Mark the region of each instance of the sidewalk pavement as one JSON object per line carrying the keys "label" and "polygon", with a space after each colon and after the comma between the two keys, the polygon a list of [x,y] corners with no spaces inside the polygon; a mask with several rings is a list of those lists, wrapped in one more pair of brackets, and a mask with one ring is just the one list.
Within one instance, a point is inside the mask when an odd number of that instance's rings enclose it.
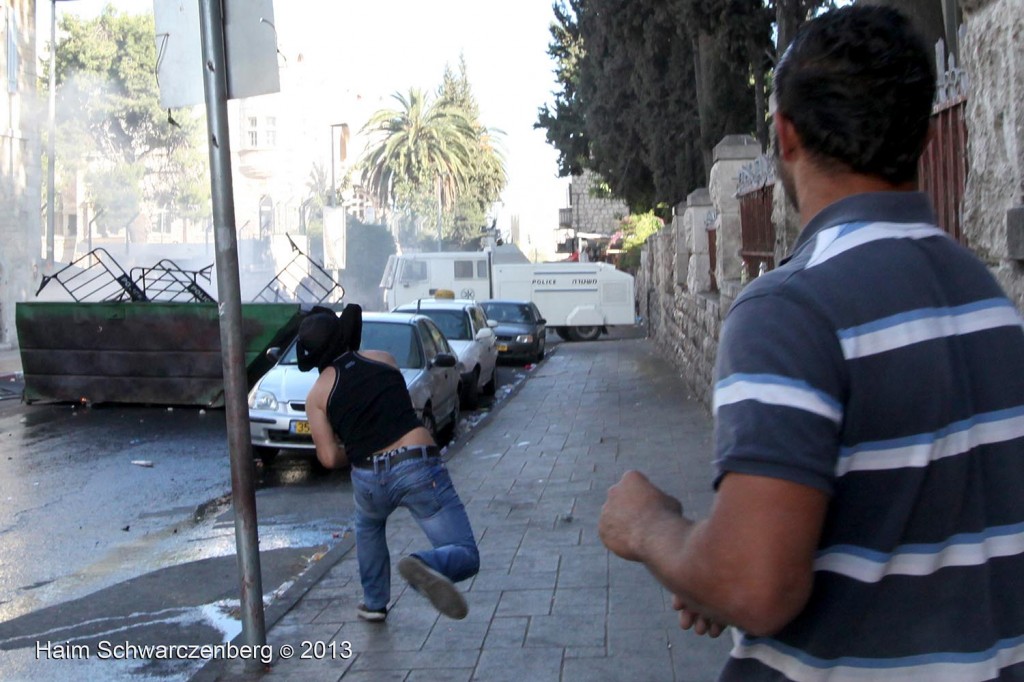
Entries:
{"label": "sidewalk pavement", "polygon": [[[480,543],[481,569],[476,578],[460,583],[471,609],[467,619],[457,622],[438,615],[425,599],[410,590],[393,569],[393,608],[384,625],[359,621],[354,609],[362,597],[354,549],[347,551],[277,622],[269,623],[268,638],[277,658],[283,645],[294,647],[295,656],[255,674],[235,659],[218,671],[206,669],[193,679],[248,680],[379,680],[594,681],[640,680],[701,682],[715,680],[731,646],[728,634],[713,640],[680,630],[670,596],[643,567],[610,555],[597,536],[597,519],[608,488],[628,469],[635,468],[681,499],[690,516],[705,517],[711,502],[711,419],[703,407],[689,398],[676,371],[645,338],[562,344],[526,380],[519,391],[450,453],[449,469]],[[406,512],[393,514],[387,531],[393,560],[424,546],[426,539]],[[352,506],[348,484],[339,488],[339,508]],[[351,657],[342,659],[343,641],[351,644]],[[331,659],[332,642],[338,657]]]}

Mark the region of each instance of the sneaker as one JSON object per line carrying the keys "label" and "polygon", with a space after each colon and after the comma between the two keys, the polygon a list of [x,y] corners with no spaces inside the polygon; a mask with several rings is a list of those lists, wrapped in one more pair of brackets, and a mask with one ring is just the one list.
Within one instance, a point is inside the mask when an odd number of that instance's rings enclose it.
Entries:
{"label": "sneaker", "polygon": [[381,622],[385,620],[387,616],[387,607],[375,610],[367,608],[364,603],[360,603],[357,607],[356,611],[358,617],[366,621],[373,622]]}
{"label": "sneaker", "polygon": [[405,556],[398,563],[398,570],[402,577],[418,592],[427,598],[440,613],[453,619],[460,620],[466,617],[468,613],[468,606],[463,596],[452,581],[440,573],[431,568],[423,561],[413,556]]}

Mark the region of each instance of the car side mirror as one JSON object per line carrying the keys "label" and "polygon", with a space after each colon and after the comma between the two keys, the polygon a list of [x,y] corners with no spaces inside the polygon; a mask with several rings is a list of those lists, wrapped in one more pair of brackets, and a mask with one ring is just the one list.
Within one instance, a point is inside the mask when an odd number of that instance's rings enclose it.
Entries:
{"label": "car side mirror", "polygon": [[433,365],[442,368],[451,368],[457,366],[457,359],[454,355],[447,353],[440,353],[433,359]]}
{"label": "car side mirror", "polygon": [[275,346],[267,349],[265,354],[267,358],[271,360],[276,362],[281,357],[282,353],[281,348]]}
{"label": "car side mirror", "polygon": [[485,327],[477,331],[475,335],[475,340],[485,340],[491,338],[494,334],[493,330],[489,327]]}
{"label": "car side mirror", "polygon": [[546,325],[547,321],[545,318],[541,318],[536,322],[541,325]]}
{"label": "car side mirror", "polygon": [[495,320],[491,319],[487,319],[487,326],[492,329],[497,327],[500,324]]}

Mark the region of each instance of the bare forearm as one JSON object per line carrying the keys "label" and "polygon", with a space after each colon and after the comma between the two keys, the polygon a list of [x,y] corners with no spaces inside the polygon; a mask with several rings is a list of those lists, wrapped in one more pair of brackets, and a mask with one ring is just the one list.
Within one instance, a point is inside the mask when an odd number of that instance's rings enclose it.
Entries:
{"label": "bare forearm", "polygon": [[691,610],[720,625],[735,625],[752,634],[761,635],[772,634],[796,616],[805,604],[811,590],[811,571],[776,571],[765,552],[751,551],[752,544],[732,535],[724,534],[709,521],[694,522],[682,516],[667,515],[651,524],[640,542],[641,559],[655,578]]}
{"label": "bare forearm", "polygon": [[700,538],[703,522],[695,522],[682,515],[667,515],[650,525],[639,542],[641,560],[656,579],[667,589],[686,603],[688,607],[719,623],[726,623],[723,605],[719,603],[716,567],[712,566],[690,547]]}
{"label": "bare forearm", "polygon": [[322,446],[318,445],[316,449],[317,457],[322,466],[328,469],[342,468],[348,465],[348,458],[344,447],[335,441]]}

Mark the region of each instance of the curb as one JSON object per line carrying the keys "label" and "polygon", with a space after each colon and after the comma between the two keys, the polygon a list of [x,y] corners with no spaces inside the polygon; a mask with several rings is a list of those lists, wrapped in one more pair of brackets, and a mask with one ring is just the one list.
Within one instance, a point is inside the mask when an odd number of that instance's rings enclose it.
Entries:
{"label": "curb", "polygon": [[[340,542],[299,576],[287,590],[264,609],[265,631],[266,635],[313,587],[315,587],[328,571],[334,567],[356,545],[353,537]],[[191,682],[215,682],[234,659],[224,659],[216,658],[208,661],[199,671],[189,678]],[[246,643],[244,631],[232,639],[231,643],[240,646]],[[246,672],[260,673],[265,667],[260,663],[258,669]]]}

